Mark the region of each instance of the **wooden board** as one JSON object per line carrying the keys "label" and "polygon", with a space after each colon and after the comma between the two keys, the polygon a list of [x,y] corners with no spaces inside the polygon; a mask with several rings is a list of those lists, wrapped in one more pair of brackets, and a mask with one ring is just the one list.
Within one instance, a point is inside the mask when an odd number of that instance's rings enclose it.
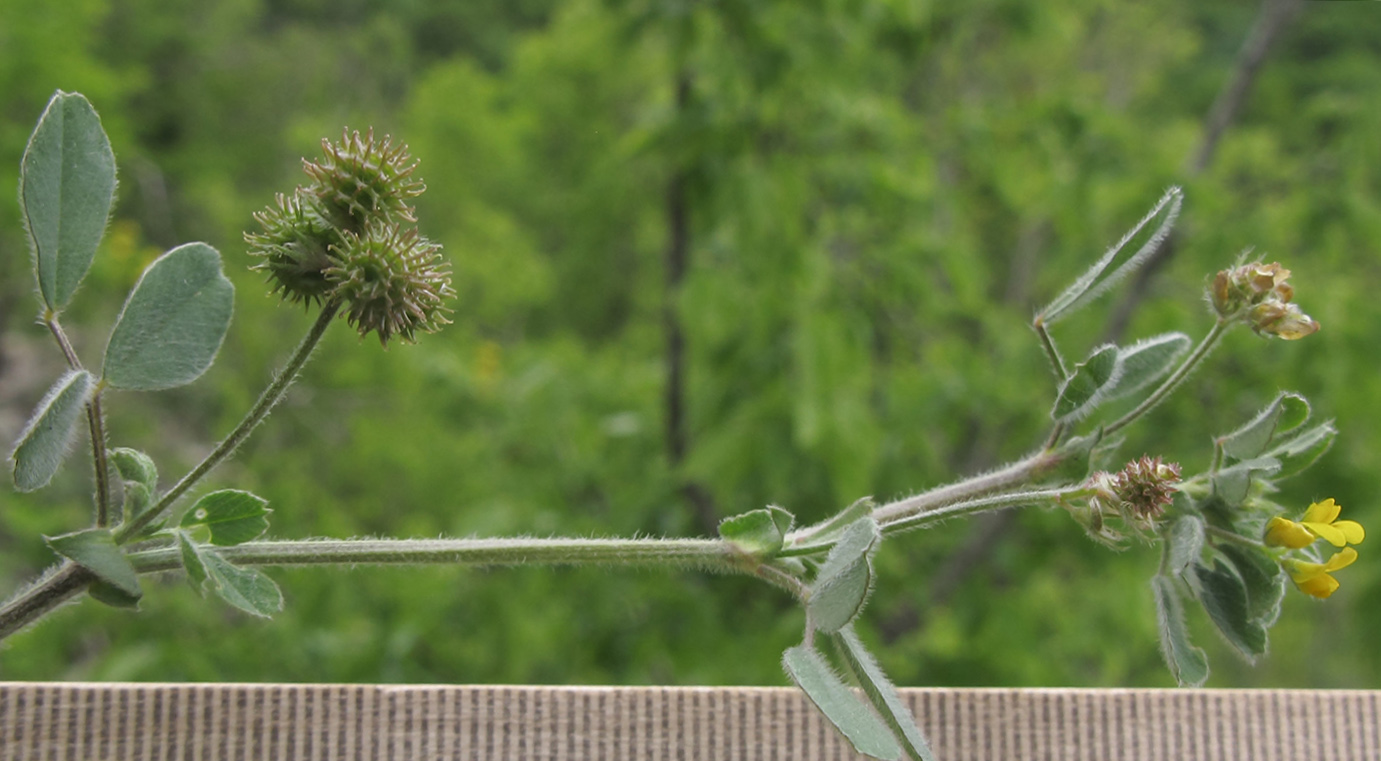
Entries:
{"label": "wooden board", "polygon": [[[670,688],[208,684],[0,683],[0,757],[6,761],[115,759],[266,760],[520,759],[657,761],[667,759],[815,761],[858,758],[795,690],[772,688]],[[1102,761],[1381,761],[1381,691],[908,689],[901,692],[926,731],[940,761],[1002,761],[1007,759]]]}

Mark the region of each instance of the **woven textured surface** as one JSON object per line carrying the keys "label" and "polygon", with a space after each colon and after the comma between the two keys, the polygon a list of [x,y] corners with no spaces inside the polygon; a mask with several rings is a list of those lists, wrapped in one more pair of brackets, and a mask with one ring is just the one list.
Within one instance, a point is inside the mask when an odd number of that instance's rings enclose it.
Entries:
{"label": "woven textured surface", "polygon": [[[645,761],[681,759],[809,761],[858,758],[795,690],[759,688],[614,688],[327,685],[0,683],[0,756],[4,761],[38,759],[281,759],[285,761],[403,759],[583,759]],[[1087,690],[911,689],[902,693],[925,729],[940,761],[984,761],[1007,759],[1094,761],[1381,761],[1381,691]]]}

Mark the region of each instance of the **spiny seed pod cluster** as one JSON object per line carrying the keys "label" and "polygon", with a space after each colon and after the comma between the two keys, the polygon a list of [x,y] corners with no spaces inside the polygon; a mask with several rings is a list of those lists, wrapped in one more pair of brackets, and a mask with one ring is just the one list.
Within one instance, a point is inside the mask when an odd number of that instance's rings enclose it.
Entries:
{"label": "spiny seed pod cluster", "polygon": [[419,234],[411,201],[425,190],[423,183],[412,176],[416,166],[403,144],[394,145],[389,136],[377,141],[371,129],[366,135],[346,130],[338,144],[323,139],[323,159],[303,162],[310,182],[289,196],[278,194],[274,204],[254,215],[262,230],[244,235],[252,255],[261,260],[251,268],[266,273],[273,292],[294,303],[334,305],[362,337],[374,332],[384,346],[395,336],[412,343],[418,332],[434,332],[447,323],[445,301],[454,296],[448,268],[437,245]]}

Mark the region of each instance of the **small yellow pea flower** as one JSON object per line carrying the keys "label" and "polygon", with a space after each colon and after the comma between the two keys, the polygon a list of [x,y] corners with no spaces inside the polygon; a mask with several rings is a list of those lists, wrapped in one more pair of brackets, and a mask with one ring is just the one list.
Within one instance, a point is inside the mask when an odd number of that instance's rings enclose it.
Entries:
{"label": "small yellow pea flower", "polygon": [[1347,520],[1337,520],[1341,507],[1330,498],[1320,502],[1311,504],[1301,521],[1297,522],[1280,517],[1273,517],[1268,524],[1264,541],[1268,545],[1298,549],[1308,546],[1317,538],[1322,538],[1337,547],[1343,547],[1348,544],[1361,544],[1366,532],[1358,522]]}
{"label": "small yellow pea flower", "polygon": [[1336,553],[1325,563],[1318,563],[1289,559],[1283,561],[1285,568],[1298,588],[1306,594],[1322,599],[1328,598],[1339,586],[1339,582],[1329,574],[1346,567],[1356,561],[1358,554],[1354,548],[1347,547]]}

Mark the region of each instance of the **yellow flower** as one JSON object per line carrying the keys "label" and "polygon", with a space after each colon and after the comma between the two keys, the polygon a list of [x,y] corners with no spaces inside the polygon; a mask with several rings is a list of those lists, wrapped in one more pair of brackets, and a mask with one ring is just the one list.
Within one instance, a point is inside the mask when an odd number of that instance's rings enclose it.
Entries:
{"label": "yellow flower", "polygon": [[1298,549],[1308,546],[1317,538],[1322,538],[1337,547],[1343,547],[1348,544],[1361,544],[1366,532],[1358,522],[1347,520],[1337,520],[1341,507],[1330,498],[1320,502],[1311,504],[1300,522],[1291,521],[1282,517],[1273,517],[1268,524],[1264,541],[1268,545]]}
{"label": "yellow flower", "polygon": [[1356,561],[1358,554],[1354,548],[1347,547],[1332,556],[1325,564],[1289,559],[1283,561],[1286,569],[1299,589],[1306,594],[1322,599],[1328,598],[1339,586],[1339,582],[1328,574],[1346,567]]}

